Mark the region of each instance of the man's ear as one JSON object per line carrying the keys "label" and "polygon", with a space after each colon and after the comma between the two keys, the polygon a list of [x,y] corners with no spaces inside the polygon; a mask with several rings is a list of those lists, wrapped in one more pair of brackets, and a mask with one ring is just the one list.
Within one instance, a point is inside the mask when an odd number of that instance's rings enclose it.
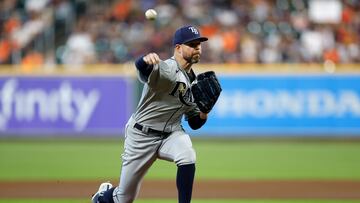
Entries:
{"label": "man's ear", "polygon": [[178,54],[182,54],[181,44],[180,46],[180,44],[176,44],[175,46],[175,50]]}

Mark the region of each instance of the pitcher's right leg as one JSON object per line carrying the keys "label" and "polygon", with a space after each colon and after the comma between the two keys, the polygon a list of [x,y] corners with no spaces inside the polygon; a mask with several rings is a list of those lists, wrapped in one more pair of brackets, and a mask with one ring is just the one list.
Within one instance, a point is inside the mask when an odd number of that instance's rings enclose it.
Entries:
{"label": "pitcher's right leg", "polygon": [[122,156],[123,161],[122,166],[119,186],[114,189],[113,194],[113,199],[115,203],[132,203],[137,196],[144,176],[153,163],[157,157],[157,151],[162,141],[155,137],[144,135],[140,130],[134,129],[131,125],[127,127],[125,140],[124,147],[124,152]]}
{"label": "pitcher's right leg", "polygon": [[116,187],[113,192],[113,199],[115,203],[133,203],[136,198],[139,192],[142,181],[144,176],[149,168],[155,160],[155,158],[150,158],[146,164],[136,163],[139,161],[133,161],[128,165],[122,167],[121,175],[120,180],[119,186]]}

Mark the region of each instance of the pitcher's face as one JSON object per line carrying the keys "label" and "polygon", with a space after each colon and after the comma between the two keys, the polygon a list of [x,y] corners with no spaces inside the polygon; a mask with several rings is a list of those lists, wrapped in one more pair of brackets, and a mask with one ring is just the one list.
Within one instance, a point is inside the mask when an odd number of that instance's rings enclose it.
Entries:
{"label": "pitcher's face", "polygon": [[186,61],[192,64],[197,63],[200,61],[201,53],[202,53],[201,46],[201,42],[199,41],[192,41],[190,42],[185,44],[181,44],[181,48],[182,56]]}

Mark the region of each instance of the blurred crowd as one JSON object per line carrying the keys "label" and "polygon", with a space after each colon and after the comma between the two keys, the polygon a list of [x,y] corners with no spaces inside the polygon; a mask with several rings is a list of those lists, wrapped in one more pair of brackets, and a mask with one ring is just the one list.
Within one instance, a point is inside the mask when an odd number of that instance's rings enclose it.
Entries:
{"label": "blurred crowd", "polygon": [[[190,24],[199,28],[202,34],[210,39],[203,47],[202,63],[321,63],[329,60],[335,63],[360,63],[360,0],[216,0],[210,1],[202,0],[49,0],[0,0],[0,64],[22,64],[30,69],[36,64],[50,65],[59,64],[71,64],[71,67],[81,67],[81,64],[114,63],[125,63],[134,60],[137,56],[149,52],[156,52],[164,59],[172,55],[172,39],[174,31],[180,26]],[[145,20],[144,13],[148,8],[154,8],[158,13],[158,18],[154,21]]]}

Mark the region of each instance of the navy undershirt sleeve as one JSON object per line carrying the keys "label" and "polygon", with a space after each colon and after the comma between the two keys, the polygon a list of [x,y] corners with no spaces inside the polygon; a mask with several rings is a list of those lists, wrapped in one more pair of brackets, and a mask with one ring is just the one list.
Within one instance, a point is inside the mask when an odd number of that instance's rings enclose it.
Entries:
{"label": "navy undershirt sleeve", "polygon": [[192,117],[188,119],[188,123],[190,127],[194,130],[196,130],[203,126],[206,122],[206,119],[202,119],[201,120],[200,115],[198,115],[193,117]]}
{"label": "navy undershirt sleeve", "polygon": [[138,70],[139,70],[141,74],[147,78],[148,78],[151,73],[153,69],[153,65],[150,65],[146,64],[144,60],[143,61],[143,56],[139,57],[135,62],[135,65]]}

